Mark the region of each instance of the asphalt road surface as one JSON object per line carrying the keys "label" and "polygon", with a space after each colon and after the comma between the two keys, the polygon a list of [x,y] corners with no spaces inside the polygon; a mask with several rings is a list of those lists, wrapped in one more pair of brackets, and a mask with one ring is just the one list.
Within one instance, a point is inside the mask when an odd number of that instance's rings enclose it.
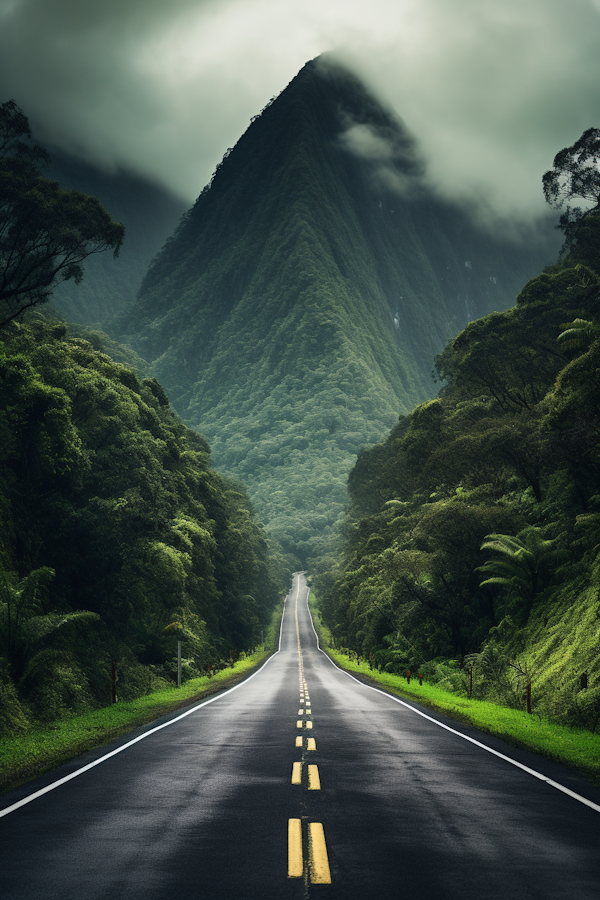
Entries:
{"label": "asphalt road surface", "polygon": [[377,691],[340,672],[319,650],[308,610],[305,578],[297,574],[286,602],[279,652],[245,682],[183,714],[175,714],[131,736],[0,798],[0,895],[3,900],[162,900],[168,898],[227,900],[305,898],[412,898],[425,900],[597,900],[600,896],[600,791],[559,766]]}

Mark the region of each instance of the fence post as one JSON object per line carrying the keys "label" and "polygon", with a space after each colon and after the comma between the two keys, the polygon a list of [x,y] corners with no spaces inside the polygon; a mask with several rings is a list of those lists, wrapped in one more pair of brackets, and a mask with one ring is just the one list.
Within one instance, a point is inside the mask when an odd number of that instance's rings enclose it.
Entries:
{"label": "fence post", "polygon": [[178,640],[177,645],[177,687],[180,688],[181,686],[181,642],[182,641]]}
{"label": "fence post", "polygon": [[526,689],[526,698],[527,714],[531,714],[532,710],[531,705],[531,682],[528,682]]}
{"label": "fence post", "polygon": [[112,690],[111,703],[114,704],[117,702],[116,686],[117,676],[117,670],[116,661],[112,662],[111,672]]}

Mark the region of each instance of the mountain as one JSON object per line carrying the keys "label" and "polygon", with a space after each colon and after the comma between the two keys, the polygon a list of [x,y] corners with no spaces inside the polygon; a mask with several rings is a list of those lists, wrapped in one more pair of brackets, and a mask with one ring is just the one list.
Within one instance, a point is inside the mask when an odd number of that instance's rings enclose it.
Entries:
{"label": "mountain", "polygon": [[106,172],[54,148],[50,148],[52,163],[47,173],[48,177],[58,181],[63,188],[75,190],[98,197],[114,219],[126,225],[125,240],[117,260],[109,252],[91,256],[84,265],[85,275],[79,286],[68,281],[53,292],[52,304],[72,322],[86,325],[99,324],[108,329],[112,317],[133,301],[150,263],[187,208],[183,201],[147,179],[124,171],[112,173]]}
{"label": "mountain", "polygon": [[472,318],[510,305],[523,283],[556,255],[558,243],[550,231],[540,238],[532,231],[519,243],[495,236],[474,224],[464,211],[436,197],[425,187],[417,147],[400,120],[384,108],[352,73],[323,57],[308,63],[281,94],[256,117],[233,149],[228,150],[212,179],[150,267],[136,301],[119,320],[116,334],[149,361],[182,418],[209,438],[216,467],[243,479],[263,520],[288,549],[297,553],[302,563],[320,553],[346,503],[345,480],[359,449],[382,438],[400,415],[436,392],[431,373],[434,355]]}

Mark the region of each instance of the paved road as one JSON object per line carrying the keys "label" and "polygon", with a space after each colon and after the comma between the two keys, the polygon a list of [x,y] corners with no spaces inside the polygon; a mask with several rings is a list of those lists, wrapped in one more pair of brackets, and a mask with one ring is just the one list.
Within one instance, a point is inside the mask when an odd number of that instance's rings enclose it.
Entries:
{"label": "paved road", "polygon": [[[161,721],[164,726],[78,776],[0,818],[0,896],[5,900],[124,900],[172,898],[226,900],[305,898],[419,898],[425,900],[596,900],[600,895],[600,791],[576,779],[568,770],[438,717],[423,717],[412,708],[356,682],[340,671],[319,651],[306,604],[305,579],[295,575],[283,620],[280,652],[245,683],[186,714]],[[599,806],[592,808],[437,724],[432,718],[528,765]],[[0,800],[2,809],[92,760],[88,757]],[[127,738],[107,749],[127,745]]]}

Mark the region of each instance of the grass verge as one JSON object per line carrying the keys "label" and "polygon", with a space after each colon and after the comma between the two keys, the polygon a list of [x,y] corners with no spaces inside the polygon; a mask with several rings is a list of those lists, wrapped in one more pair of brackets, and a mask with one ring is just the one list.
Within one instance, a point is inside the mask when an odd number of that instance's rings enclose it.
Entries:
{"label": "grass verge", "polygon": [[322,649],[342,668],[356,674],[363,680],[384,688],[391,693],[417,702],[421,705],[502,739],[511,745],[537,753],[572,767],[594,784],[600,785],[600,735],[583,730],[559,725],[536,715],[486,702],[467,698],[444,690],[433,684],[424,683],[420,686],[418,678],[412,677],[409,685],[405,677],[371,670],[365,660],[359,663],[331,647],[331,639],[328,631],[321,621],[318,609],[318,602],[311,593],[309,604]]}
{"label": "grass verge", "polygon": [[245,678],[269,655],[269,651],[259,650],[234,664],[232,668],[223,669],[211,678],[204,676],[185,682],[180,689],[174,687],[157,691],[131,701],[120,703],[62,720],[45,727],[41,727],[21,736],[7,738],[0,741],[0,791],[5,791],[20,785],[75,758],[85,752],[103,745],[166,714],[197,702],[234,685]]}

